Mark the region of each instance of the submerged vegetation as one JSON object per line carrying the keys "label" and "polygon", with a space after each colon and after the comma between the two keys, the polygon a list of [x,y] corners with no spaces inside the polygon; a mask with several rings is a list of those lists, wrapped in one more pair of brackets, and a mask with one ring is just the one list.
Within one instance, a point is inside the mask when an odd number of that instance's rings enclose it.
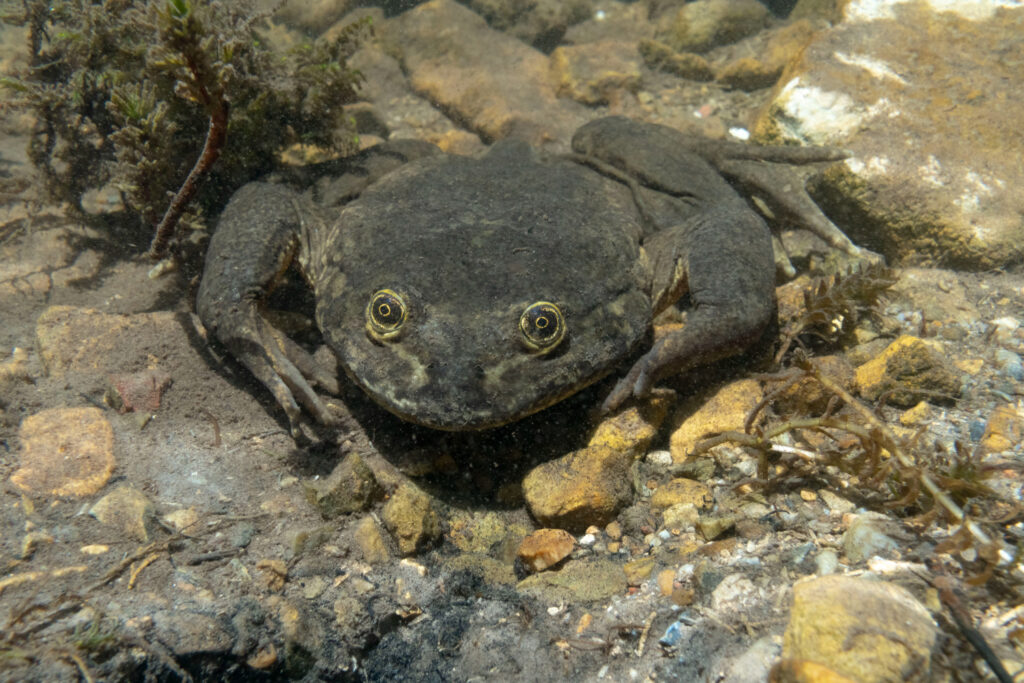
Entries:
{"label": "submerged vegetation", "polygon": [[3,22],[28,28],[30,66],[22,73],[2,80],[9,104],[29,108],[37,120],[28,152],[49,197],[81,213],[85,194],[111,185],[119,191],[127,208],[147,224],[160,227],[150,252],[158,257],[178,222],[201,225],[201,215],[225,200],[236,188],[273,167],[282,149],[297,141],[343,152],[353,149],[356,133],[342,106],[353,101],[362,76],[346,62],[370,30],[369,20],[355,21],[329,39],[310,40],[288,50],[276,50],[263,34],[269,16],[256,12],[250,0],[226,3],[203,0],[26,0],[4,3]]}

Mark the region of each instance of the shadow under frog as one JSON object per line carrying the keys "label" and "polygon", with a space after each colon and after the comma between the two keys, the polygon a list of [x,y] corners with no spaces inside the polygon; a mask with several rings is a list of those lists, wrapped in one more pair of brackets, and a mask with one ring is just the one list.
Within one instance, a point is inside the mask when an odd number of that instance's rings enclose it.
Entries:
{"label": "shadow under frog", "polygon": [[[320,424],[334,424],[338,415],[320,393],[339,394],[338,377],[266,320],[262,310],[269,292],[289,264],[297,266],[314,293],[316,323],[347,377],[375,402],[403,420],[436,430],[473,432],[515,423],[574,395],[612,373],[623,372],[597,399],[604,413],[645,396],[662,381],[744,351],[773,326],[775,270],[769,227],[723,177],[761,194],[776,215],[813,230],[835,247],[856,255],[860,251],[816,208],[790,164],[841,159],[843,154],[823,148],[765,147],[693,139],[671,128],[614,117],[589,122],[573,135],[573,154],[545,157],[520,141],[500,141],[479,159],[444,154],[432,145],[414,141],[388,142],[340,164],[305,168],[241,188],[225,208],[211,241],[196,306],[204,325],[270,391],[298,435],[304,409]],[[652,343],[653,316],[684,299],[687,324]]]}

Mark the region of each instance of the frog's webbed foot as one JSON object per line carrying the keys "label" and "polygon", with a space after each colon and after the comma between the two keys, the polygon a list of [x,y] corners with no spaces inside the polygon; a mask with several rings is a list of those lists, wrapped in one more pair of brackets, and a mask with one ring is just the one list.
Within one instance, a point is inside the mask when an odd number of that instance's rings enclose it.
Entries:
{"label": "frog's webbed foot", "polygon": [[853,257],[870,261],[879,261],[881,257],[870,251],[857,246],[825,215],[807,192],[805,175],[796,167],[812,164],[840,161],[848,157],[850,153],[836,148],[821,147],[759,146],[725,141],[693,140],[689,144],[690,149],[703,157],[735,185],[739,186],[745,195],[755,197],[767,206],[770,218],[807,229],[833,247]]}
{"label": "frog's webbed foot", "polygon": [[333,424],[334,418],[314,389],[315,385],[335,394],[338,390],[337,379],[321,368],[309,354],[267,321],[260,310],[261,302],[298,251],[303,222],[302,208],[295,193],[275,184],[253,183],[239,190],[225,209],[211,241],[196,304],[197,312],[204,325],[272,394],[287,415],[293,436],[300,435],[301,405],[323,424]]}
{"label": "frog's webbed foot", "polygon": [[288,418],[292,435],[297,438],[301,435],[302,407],[321,424],[330,425],[335,424],[335,418],[313,387],[319,387],[331,394],[336,394],[339,389],[337,379],[320,367],[312,356],[270,323],[261,315],[255,302],[244,303],[241,315],[223,317],[219,322],[218,337],[229,349],[272,394]]}

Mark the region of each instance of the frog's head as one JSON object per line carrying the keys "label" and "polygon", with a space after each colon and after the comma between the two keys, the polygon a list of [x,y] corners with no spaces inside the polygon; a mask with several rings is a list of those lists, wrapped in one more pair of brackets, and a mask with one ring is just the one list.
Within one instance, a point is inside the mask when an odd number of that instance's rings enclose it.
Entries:
{"label": "frog's head", "polygon": [[342,211],[339,244],[334,245],[317,284],[318,323],[349,376],[382,406],[407,420],[442,430],[471,430],[506,424],[551,405],[603,376],[629,355],[650,328],[651,303],[645,289],[640,249],[623,222],[632,218],[620,195],[601,197],[604,180],[579,166],[497,164],[491,156],[479,161],[444,156],[387,178]]}

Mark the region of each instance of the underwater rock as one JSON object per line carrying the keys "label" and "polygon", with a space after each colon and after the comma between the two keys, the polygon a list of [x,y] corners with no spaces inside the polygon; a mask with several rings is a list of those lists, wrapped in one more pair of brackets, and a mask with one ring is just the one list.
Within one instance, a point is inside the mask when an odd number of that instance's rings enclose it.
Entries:
{"label": "underwater rock", "polygon": [[[784,638],[783,659],[807,660],[826,664],[837,673],[858,681],[885,681],[928,680],[932,650],[936,643],[937,629],[926,608],[905,589],[892,583],[841,576],[826,576],[799,582],[793,587],[793,607]],[[825,678],[799,679],[802,680],[836,680]],[[906,678],[911,671],[914,678]]]}
{"label": "underwater rock", "polygon": [[1024,169],[1018,161],[1024,153],[1024,134],[1017,117],[1024,104],[1024,73],[1016,66],[1024,57],[1024,9],[993,1],[934,6],[925,2],[855,0],[845,5],[842,22],[818,35],[780,79],[777,92],[754,128],[759,141],[835,145],[851,149],[852,157],[828,168],[814,190],[817,202],[857,244],[879,251],[900,264],[929,264],[981,270],[1019,261],[1024,257],[1024,199],[1014,190],[1024,184]]}

